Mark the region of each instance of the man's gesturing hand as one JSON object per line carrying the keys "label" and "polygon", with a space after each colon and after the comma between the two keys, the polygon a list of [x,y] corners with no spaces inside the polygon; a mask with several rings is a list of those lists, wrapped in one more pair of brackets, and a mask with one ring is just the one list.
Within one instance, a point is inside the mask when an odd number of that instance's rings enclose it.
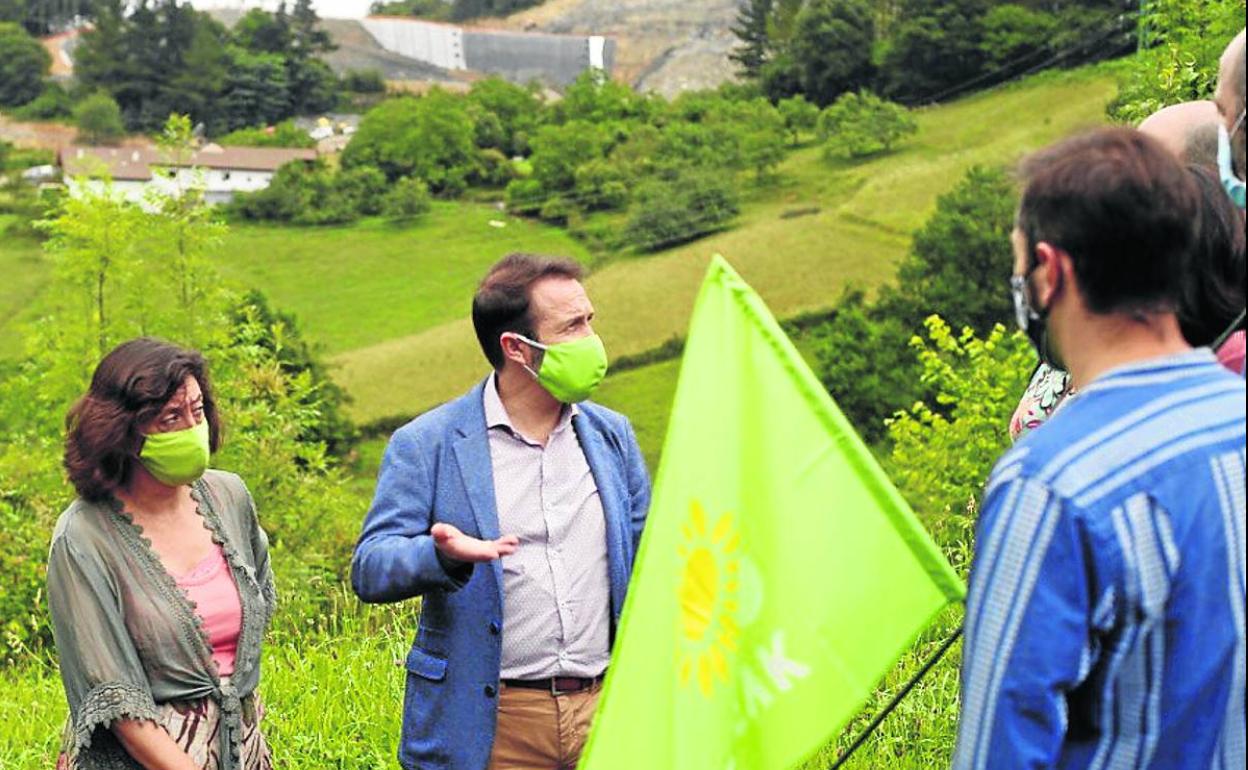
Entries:
{"label": "man's gesturing hand", "polygon": [[456,561],[474,563],[487,562],[514,553],[519,545],[518,536],[506,535],[491,541],[482,540],[468,536],[454,526],[444,523],[437,523],[430,529],[436,548],[446,557]]}

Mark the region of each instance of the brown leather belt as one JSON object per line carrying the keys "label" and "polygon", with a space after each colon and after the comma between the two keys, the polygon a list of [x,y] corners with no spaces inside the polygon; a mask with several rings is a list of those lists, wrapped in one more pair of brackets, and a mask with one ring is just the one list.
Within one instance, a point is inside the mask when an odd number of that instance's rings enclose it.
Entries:
{"label": "brown leather belt", "polygon": [[591,688],[604,680],[602,675],[593,678],[571,677],[555,677],[535,680],[503,679],[502,684],[508,687],[545,690],[555,695],[580,692]]}

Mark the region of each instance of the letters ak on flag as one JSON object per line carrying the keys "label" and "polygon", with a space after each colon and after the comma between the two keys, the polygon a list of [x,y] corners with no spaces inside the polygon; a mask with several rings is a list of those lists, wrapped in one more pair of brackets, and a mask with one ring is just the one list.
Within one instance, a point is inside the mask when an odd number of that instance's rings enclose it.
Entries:
{"label": "letters ak on flag", "polygon": [[884,674],[938,611],[965,594],[962,583],[762,302],[722,258],[714,258],[694,309],[654,496],[600,708],[582,765],[583,770],[767,770],[793,767],[825,744],[859,709]]}

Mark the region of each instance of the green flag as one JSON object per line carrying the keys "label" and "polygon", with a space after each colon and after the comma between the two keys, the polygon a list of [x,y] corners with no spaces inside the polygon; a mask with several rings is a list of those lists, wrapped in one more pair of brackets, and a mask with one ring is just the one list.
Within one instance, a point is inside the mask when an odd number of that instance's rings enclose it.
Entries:
{"label": "green flag", "polygon": [[959,579],[762,302],[721,257],[714,258],[694,310],[654,496],[603,697],[582,765],[583,770],[762,770],[792,767],[824,745],[856,712],[891,665],[939,610],[965,593]]}

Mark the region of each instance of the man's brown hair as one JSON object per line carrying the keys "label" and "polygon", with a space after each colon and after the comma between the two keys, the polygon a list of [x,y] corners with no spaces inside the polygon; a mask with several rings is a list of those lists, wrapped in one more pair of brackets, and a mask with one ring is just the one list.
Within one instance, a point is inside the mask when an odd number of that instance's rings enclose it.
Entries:
{"label": "man's brown hair", "polygon": [[534,320],[531,314],[531,288],[539,280],[549,277],[561,277],[579,281],[584,275],[583,267],[573,260],[522,253],[514,253],[506,256],[492,267],[480,284],[474,296],[472,306],[472,319],[478,340],[487,359],[495,369],[501,369],[505,361],[499,335],[511,331],[535,340]]}
{"label": "man's brown hair", "polygon": [[1030,251],[1028,267],[1034,266],[1036,244],[1046,242],[1068,253],[1088,308],[1095,313],[1170,311],[1177,309],[1183,281],[1182,271],[1194,242],[1200,195],[1195,181],[1182,164],[1155,139],[1133,129],[1113,128],[1096,130],[1068,139],[1031,157],[1023,167],[1025,187],[1017,219]]}
{"label": "man's brown hair", "polygon": [[202,392],[204,416],[209,428],[210,447],[214,452],[220,444],[221,428],[211,385],[202,354],[151,338],[139,338],[122,344],[106,355],[96,368],[88,391],[70,410],[66,419],[67,435],[63,462],[71,482],[82,499],[94,502],[106,500],[128,483],[144,442],[142,428],[154,419],[190,376],[195,378]]}

